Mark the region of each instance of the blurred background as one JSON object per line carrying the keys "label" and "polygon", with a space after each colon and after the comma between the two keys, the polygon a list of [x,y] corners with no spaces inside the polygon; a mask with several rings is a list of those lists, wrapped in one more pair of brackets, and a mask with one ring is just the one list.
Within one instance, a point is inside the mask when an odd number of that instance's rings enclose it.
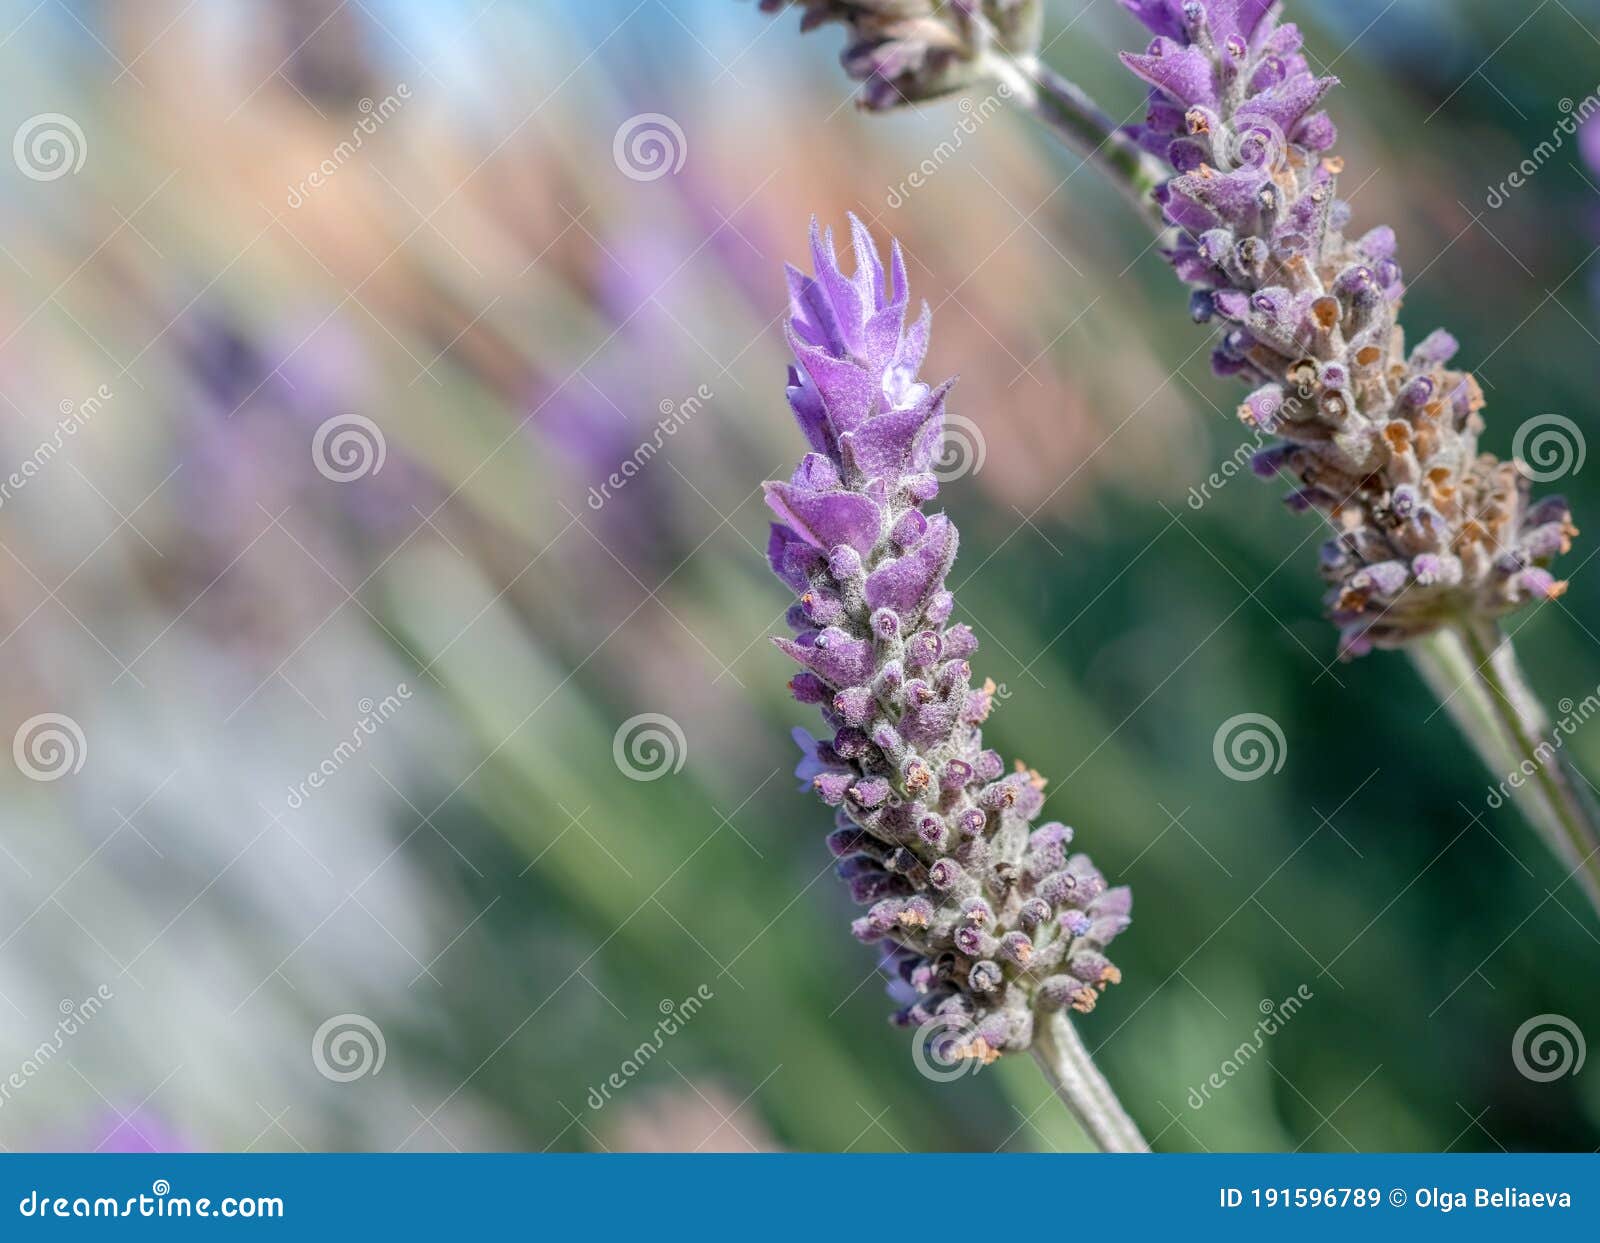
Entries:
{"label": "blurred background", "polygon": [[[808,216],[841,226],[850,209],[907,246],[914,292],[937,308],[929,375],[961,374],[954,410],[972,421],[965,476],[942,494],[963,529],[957,608],[983,641],[976,668],[1005,687],[990,743],[1053,777],[1050,809],[1136,898],[1134,926],[1115,946],[1125,978],[1079,1026],[1145,1131],[1165,1150],[1593,1149],[1600,1141],[1600,1075],[1534,1081],[1518,1071],[1513,1036],[1539,1015],[1600,1036],[1600,926],[1433,705],[1401,655],[1338,664],[1320,608],[1312,521],[1284,513],[1276,487],[1234,476],[1239,390],[1213,376],[1181,290],[1115,196],[1018,113],[942,103],[882,118],[858,114],[836,60],[842,35],[726,0],[141,2],[15,1],[0,20],[1,135],[15,135],[0,185],[0,533],[0,728],[14,759],[0,770],[0,1142],[7,1149],[1083,1149],[1084,1142],[1025,1057],[937,1084],[910,1057],[821,842],[830,816],[795,786],[787,662],[766,643],[790,601],[766,569],[760,481],[787,473],[801,446],[785,406],[782,260],[803,261]],[[1600,373],[1600,120],[1552,152],[1520,189],[1490,194],[1600,88],[1600,7],[1584,0],[1302,0],[1293,6],[1315,60],[1347,82],[1333,101],[1357,224],[1398,229],[1412,338],[1448,323],[1489,396],[1487,447],[1505,455],[1524,421],[1557,412],[1587,430]],[[1600,685],[1600,582],[1580,541],[1567,597],[1519,620],[1519,646],[1546,701],[1581,700]],[[1143,95],[1111,54],[1146,40],[1113,0],[1052,3],[1047,60],[1132,118]],[[1238,782],[1213,757],[1219,728],[1242,713],[1267,715],[1284,735],[1279,771]],[[1600,468],[1562,479],[1581,526],[1600,509]],[[1293,995],[1304,1004],[1263,1040],[1262,1015]],[[1600,774],[1600,726],[1568,744]]]}

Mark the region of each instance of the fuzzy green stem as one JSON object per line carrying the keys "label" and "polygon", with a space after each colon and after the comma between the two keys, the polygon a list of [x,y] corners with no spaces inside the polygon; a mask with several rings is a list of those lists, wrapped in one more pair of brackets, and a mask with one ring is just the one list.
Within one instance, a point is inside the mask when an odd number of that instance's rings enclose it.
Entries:
{"label": "fuzzy green stem", "polygon": [[1166,228],[1152,191],[1169,176],[1169,170],[1112,121],[1086,92],[1048,67],[1034,55],[1016,56],[994,51],[986,57],[988,72],[1007,86],[1028,111],[1047,125],[1073,152],[1097,166],[1158,232]]}
{"label": "fuzzy green stem", "polygon": [[1600,812],[1581,775],[1568,765],[1561,738],[1553,734],[1548,717],[1530,690],[1511,643],[1494,621],[1471,620],[1412,643],[1409,649],[1421,673],[1500,784],[1579,883],[1596,911],[1600,913]]}
{"label": "fuzzy green stem", "polygon": [[1149,1145],[1096,1065],[1065,1012],[1056,1011],[1038,1016],[1033,1047],[1034,1056],[1055,1091],[1090,1137],[1102,1151],[1113,1153],[1149,1152]]}

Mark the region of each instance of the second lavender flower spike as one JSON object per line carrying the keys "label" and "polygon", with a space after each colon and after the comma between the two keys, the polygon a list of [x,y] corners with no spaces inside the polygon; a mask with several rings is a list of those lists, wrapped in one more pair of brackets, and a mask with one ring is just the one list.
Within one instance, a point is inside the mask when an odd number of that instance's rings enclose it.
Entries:
{"label": "second lavender flower spike", "polygon": [[828,732],[820,739],[797,730],[804,756],[796,774],[836,811],[829,845],[856,900],[869,908],[851,927],[858,939],[879,947],[901,1025],[942,1032],[947,1056],[988,1062],[1004,1053],[1032,1048],[1066,1101],[1102,1148],[1134,1152],[1147,1146],[1085,1051],[1063,1010],[1090,1011],[1101,991],[1121,977],[1103,951],[1128,924],[1132,898],[1127,888],[1111,888],[1086,855],[1071,852],[1072,830],[1059,822],[1032,827],[1043,806],[1045,780],[1019,762],[1009,774],[1000,755],[984,746],[980,727],[993,706],[993,683],[973,688],[970,660],[978,645],[969,626],[951,621],[956,605],[945,581],[957,553],[958,531],[945,514],[923,512],[940,487],[931,471],[942,442],[948,382],[932,388],[918,378],[932,323],[928,307],[908,326],[909,297],[903,257],[896,243],[887,272],[864,225],[852,218],[855,275],[842,274],[829,235],[812,226],[813,276],[789,267],[789,402],[810,448],[789,481],[766,484],[767,501],[777,516],[768,547],[772,569],[799,597],[787,616],[795,637],[775,640],[803,669],[789,684],[798,701],[818,705]]}
{"label": "second lavender flower spike", "polygon": [[1448,366],[1458,347],[1449,332],[1435,330],[1408,351],[1396,315],[1404,291],[1393,229],[1383,225],[1349,238],[1350,207],[1336,195],[1341,161],[1326,154],[1337,134],[1318,103],[1337,80],[1311,74],[1296,26],[1282,23],[1266,0],[1129,0],[1127,6],[1157,36],[1144,54],[1123,54],[1123,62],[1152,87],[1149,115],[1139,140],[1176,172],[1156,193],[1167,220],[1181,231],[1169,256],[1181,277],[1195,287],[1194,317],[1223,323],[1214,369],[1260,384],[1239,410],[1244,423],[1282,441],[1256,457],[1259,473],[1294,477],[1290,505],[1327,514],[1336,534],[1324,546],[1321,571],[1333,586],[1327,602],[1347,656],[1399,645],[1465,619],[1492,620],[1565,589],[1544,567],[1577,533],[1561,497],[1530,502],[1528,481],[1513,464],[1477,451],[1484,397],[1473,376]]}

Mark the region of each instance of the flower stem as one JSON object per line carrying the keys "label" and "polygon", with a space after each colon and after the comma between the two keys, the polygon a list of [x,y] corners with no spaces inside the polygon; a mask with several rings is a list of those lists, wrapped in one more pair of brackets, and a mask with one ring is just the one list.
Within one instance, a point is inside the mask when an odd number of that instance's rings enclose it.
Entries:
{"label": "flower stem", "polygon": [[1494,621],[1470,620],[1412,643],[1409,648],[1421,673],[1505,790],[1580,884],[1595,909],[1600,913],[1600,810],[1582,778],[1567,762],[1561,738],[1552,733],[1548,717],[1530,690],[1511,643]]}
{"label": "flower stem", "polygon": [[1152,193],[1170,171],[1152,155],[1144,151],[1130,135],[1117,126],[1087,93],[1033,56],[1013,56],[999,51],[988,54],[988,68],[992,75],[1007,86],[1034,116],[1046,124],[1072,151],[1099,168],[1159,233],[1166,227]]}
{"label": "flower stem", "polygon": [[1149,1146],[1101,1073],[1065,1012],[1056,1011],[1039,1016],[1033,1047],[1034,1056],[1055,1091],[1084,1129],[1102,1151],[1116,1153],[1149,1152]]}

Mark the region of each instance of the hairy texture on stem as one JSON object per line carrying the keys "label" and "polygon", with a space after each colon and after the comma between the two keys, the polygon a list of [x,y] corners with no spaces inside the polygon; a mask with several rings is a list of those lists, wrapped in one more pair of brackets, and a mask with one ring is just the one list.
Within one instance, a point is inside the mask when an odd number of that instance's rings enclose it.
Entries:
{"label": "hairy texture on stem", "polygon": [[1008,774],[998,753],[984,747],[980,726],[993,707],[993,682],[973,688],[970,658],[979,646],[969,626],[950,623],[955,603],[945,581],[956,556],[958,532],[946,514],[923,512],[940,488],[933,470],[942,445],[949,381],[933,388],[917,379],[929,338],[931,311],[907,325],[908,291],[901,249],[895,243],[887,273],[864,225],[851,217],[855,275],[842,274],[830,236],[811,226],[815,276],[787,268],[791,308],[788,400],[810,448],[789,480],[764,485],[776,517],[769,543],[770,567],[799,596],[788,617],[794,636],[773,641],[804,669],[789,684],[797,700],[818,706],[829,732],[821,739],[796,730],[803,756],[796,775],[837,812],[829,844],[854,898],[870,909],[851,926],[858,939],[880,947],[900,1025],[937,1024],[946,1034],[940,1056],[991,1059],[1032,1044],[1036,1010],[1092,1009],[1101,990],[1121,977],[1102,951],[1129,923],[1130,890],[1109,887],[1087,856],[1068,850],[1074,831],[1059,822],[1032,827],[1042,807],[1045,780],[1020,763]]}
{"label": "hairy texture on stem", "polygon": [[880,111],[959,91],[992,76],[988,58],[993,51],[1023,56],[1037,51],[1042,27],[1042,0],[760,0],[761,10],[771,13],[790,6],[802,10],[802,31],[835,21],[847,27],[848,40],[841,58],[848,75],[863,84],[857,101],[865,110]]}
{"label": "hairy texture on stem", "polygon": [[1320,559],[1345,656],[1402,644],[1461,620],[1490,621],[1565,590],[1545,567],[1577,534],[1561,497],[1531,503],[1528,481],[1517,465],[1477,451],[1484,397],[1472,375],[1447,367],[1458,346],[1448,333],[1436,330],[1408,352],[1397,318],[1403,292],[1394,231],[1382,225],[1352,239],[1345,234],[1352,213],[1335,188],[1343,162],[1326,154],[1336,140],[1334,126],[1317,105],[1337,79],[1312,75],[1295,25],[1280,24],[1273,0],[1122,0],[1156,37],[1143,54],[1122,54],[1123,63],[1152,88],[1149,115],[1136,138],[1173,170],[1156,197],[1178,234],[1167,258],[1195,292],[1191,306],[1196,322],[1221,321],[1223,337],[1212,358],[1216,371],[1259,385],[1239,409],[1247,426],[1279,439],[1256,456],[1256,471],[1269,479],[1281,472],[1298,479],[1288,504],[1325,513],[1335,530]]}

